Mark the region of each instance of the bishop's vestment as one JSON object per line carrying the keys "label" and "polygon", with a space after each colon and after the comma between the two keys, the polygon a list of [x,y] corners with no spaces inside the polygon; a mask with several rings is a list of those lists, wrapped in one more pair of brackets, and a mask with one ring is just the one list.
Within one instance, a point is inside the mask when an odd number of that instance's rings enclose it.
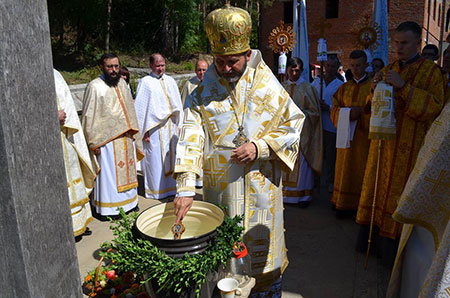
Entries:
{"label": "bishop's vestment", "polygon": [[175,151],[178,138],[178,130],[182,120],[183,110],[178,87],[174,79],[164,74],[160,78],[152,73],[140,80],[137,90],[137,94],[135,103],[137,118],[142,136],[149,135],[150,142],[143,141],[145,157],[141,163],[145,181],[145,192],[146,198],[161,199],[175,195],[176,191],[176,182],[172,176],[175,162]]}
{"label": "bishop's vestment", "polygon": [[[228,216],[243,215],[244,241],[249,250],[252,266],[252,274],[257,280],[256,291],[264,290],[277,280],[288,264],[283,229],[282,177],[281,166],[292,170],[298,155],[300,134],[304,120],[304,116],[263,61],[259,51],[253,50],[252,55],[244,74],[236,84],[230,84],[217,75],[214,66],[210,67],[198,87],[187,99],[184,119],[177,150],[175,170],[178,194],[195,193],[195,178],[199,176],[203,167],[203,200],[227,207]],[[230,162],[231,151],[234,147],[233,140],[237,136],[239,126],[243,126],[243,133],[257,146],[257,159],[244,166]]]}
{"label": "bishop's vestment", "polygon": [[285,203],[297,203],[303,201],[311,201],[314,184],[314,171],[320,175],[322,168],[322,131],[321,112],[320,105],[317,93],[315,89],[312,85],[302,80],[301,82],[292,82],[288,79],[283,85],[290,95],[294,102],[301,110],[305,115],[305,119],[300,139],[300,151],[293,171],[283,173],[283,195]]}
{"label": "bishop's vestment", "polygon": [[[422,145],[426,133],[430,125],[442,109],[444,101],[444,79],[438,66],[431,61],[421,58],[416,58],[412,62],[405,64],[401,69],[399,60],[385,67],[382,71],[383,75],[389,70],[397,71],[406,83],[400,90],[394,89],[394,106],[396,122],[396,138],[392,140],[383,140],[380,160],[374,222],[379,228],[379,236],[388,237],[394,239],[400,236],[401,230],[401,224],[395,221],[392,217],[404,187],[413,168],[419,151]],[[371,219],[372,205],[374,196],[379,140],[371,140],[356,222],[360,224],[369,224]]]}
{"label": "bishop's vestment", "polygon": [[[89,83],[84,94],[82,121],[83,129],[89,149],[94,168],[98,175],[95,185],[93,206],[100,215],[106,216],[119,214],[119,206],[126,212],[136,207],[138,202],[137,193],[138,184],[136,170],[136,162],[143,158],[142,139],[139,132],[133,101],[126,82],[121,78],[116,87],[108,86],[102,78],[97,78]],[[100,149],[100,155],[94,155],[95,149]]]}
{"label": "bishop's vestment", "polygon": [[[331,201],[336,208],[340,210],[356,210],[358,207],[365,170],[370,142],[368,137],[370,114],[363,114],[362,118],[357,120],[353,138],[351,142],[350,148],[337,148],[334,185]],[[367,75],[358,83],[353,79],[342,85],[340,87],[333,96],[333,104],[331,112],[331,117],[333,124],[337,127],[341,108],[359,107],[364,108],[371,90],[371,82]]]}

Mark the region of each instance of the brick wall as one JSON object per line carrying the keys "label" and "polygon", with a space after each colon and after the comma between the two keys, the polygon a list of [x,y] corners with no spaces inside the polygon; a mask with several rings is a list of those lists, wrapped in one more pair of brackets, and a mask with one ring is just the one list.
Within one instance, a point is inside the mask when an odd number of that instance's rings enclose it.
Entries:
{"label": "brick wall", "polygon": [[[325,36],[327,40],[327,46],[329,51],[337,52],[346,70],[348,67],[348,57],[351,51],[358,48],[355,42],[357,30],[370,22],[372,18],[373,8],[373,0],[339,0],[339,7],[338,18],[330,19],[326,20],[332,27],[325,31]],[[428,0],[389,0],[389,61],[395,60],[395,54],[392,40],[393,32],[399,23],[407,20],[414,21],[423,27],[422,44],[422,48],[426,43],[425,38],[426,38],[428,19]],[[275,70],[277,66],[277,59],[278,55],[274,55],[268,46],[268,38],[270,31],[278,25],[279,21],[283,19],[284,5],[292,5],[292,1],[278,0],[270,7],[266,7],[262,9],[261,17],[260,36],[260,49],[267,64]],[[320,36],[319,26],[325,15],[326,0],[309,0],[307,3],[307,27],[308,25],[310,63],[316,63],[317,41]],[[439,4],[443,5],[443,0],[436,0],[436,17],[433,19],[434,0],[430,0],[431,4],[431,10],[429,26],[429,42],[438,45],[440,34],[440,26],[438,26],[438,19]],[[441,14],[450,7],[450,0],[447,0],[446,9],[441,8]],[[444,31],[444,40],[449,33],[449,31]]]}

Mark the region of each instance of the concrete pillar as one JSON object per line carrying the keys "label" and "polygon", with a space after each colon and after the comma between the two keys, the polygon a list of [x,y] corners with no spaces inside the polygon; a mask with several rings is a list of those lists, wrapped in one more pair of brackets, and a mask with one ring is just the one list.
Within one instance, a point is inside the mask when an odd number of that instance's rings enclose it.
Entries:
{"label": "concrete pillar", "polygon": [[28,297],[39,298],[82,297],[77,259],[74,242],[63,158],[57,117],[47,7],[46,0],[1,0],[0,5],[0,251],[0,297]]}

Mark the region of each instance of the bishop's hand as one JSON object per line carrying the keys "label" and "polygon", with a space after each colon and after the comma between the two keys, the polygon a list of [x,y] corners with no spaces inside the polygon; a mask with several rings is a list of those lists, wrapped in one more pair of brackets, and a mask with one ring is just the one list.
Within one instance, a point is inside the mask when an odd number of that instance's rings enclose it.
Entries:
{"label": "bishop's hand", "polygon": [[257,151],[256,145],[252,142],[251,142],[244,144],[235,149],[232,150],[232,153],[230,157],[232,163],[240,164],[245,165],[252,161],[256,159]]}
{"label": "bishop's hand", "polygon": [[174,199],[174,214],[175,214],[177,218],[176,223],[180,223],[181,221],[192,206],[193,202],[193,197],[178,197]]}

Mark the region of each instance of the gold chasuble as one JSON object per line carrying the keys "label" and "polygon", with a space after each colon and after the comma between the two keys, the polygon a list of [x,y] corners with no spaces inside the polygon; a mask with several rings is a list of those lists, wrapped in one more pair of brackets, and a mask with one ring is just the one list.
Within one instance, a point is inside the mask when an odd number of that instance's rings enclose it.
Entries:
{"label": "gold chasuble", "polygon": [[[358,119],[350,148],[343,149],[337,148],[334,185],[331,201],[336,208],[340,210],[356,210],[358,207],[370,143],[368,136],[370,114],[363,114],[362,118]],[[331,113],[331,119],[336,128],[338,125],[339,113],[341,108],[362,107],[366,106],[367,96],[370,94],[371,82],[367,77],[357,84],[353,79],[342,85],[340,87],[333,96],[333,101]]]}
{"label": "gold chasuble", "polygon": [[[393,220],[392,215],[397,207],[397,203],[415,163],[417,155],[422,145],[426,133],[432,122],[442,109],[444,100],[444,79],[438,66],[431,61],[420,58],[400,68],[399,60],[385,67],[382,71],[383,75],[391,69],[397,72],[406,83],[403,88],[394,91],[396,126],[396,139],[381,141],[382,145],[380,161],[374,223],[379,227],[379,236],[388,237],[394,239],[400,236],[401,224]],[[360,224],[369,224],[371,219],[372,201],[373,203],[378,151],[378,140],[371,140],[360,201],[356,221]]]}
{"label": "gold chasuble", "polygon": [[89,147],[92,161],[96,172],[100,171],[96,158],[94,154],[94,150],[101,147],[110,142],[113,142],[114,150],[114,162],[116,170],[116,177],[117,191],[122,192],[138,187],[136,171],[136,162],[134,153],[132,149],[134,141],[136,148],[136,156],[138,161],[143,158],[142,140],[139,130],[133,101],[127,85],[124,80],[121,79],[116,87],[109,87],[101,78],[97,78],[87,85],[84,97],[82,120],[83,130]]}
{"label": "gold chasuble", "polygon": [[[256,291],[267,290],[273,282],[277,280],[288,264],[283,229],[283,203],[281,173],[281,165],[292,170],[298,155],[300,133],[303,124],[304,116],[263,61],[259,51],[252,49],[252,55],[245,72],[237,83],[233,86],[217,75],[214,67],[209,67],[204,79],[197,88],[187,99],[184,120],[179,139],[175,168],[177,179],[177,192],[195,192],[195,178],[199,176],[203,167],[203,199],[218,205],[226,205],[228,216],[243,215],[244,241],[248,248],[251,258],[252,274],[257,280]],[[239,124],[243,126],[245,135],[257,145],[257,159],[245,166],[231,163],[230,156],[234,147],[233,140],[237,136]]]}

